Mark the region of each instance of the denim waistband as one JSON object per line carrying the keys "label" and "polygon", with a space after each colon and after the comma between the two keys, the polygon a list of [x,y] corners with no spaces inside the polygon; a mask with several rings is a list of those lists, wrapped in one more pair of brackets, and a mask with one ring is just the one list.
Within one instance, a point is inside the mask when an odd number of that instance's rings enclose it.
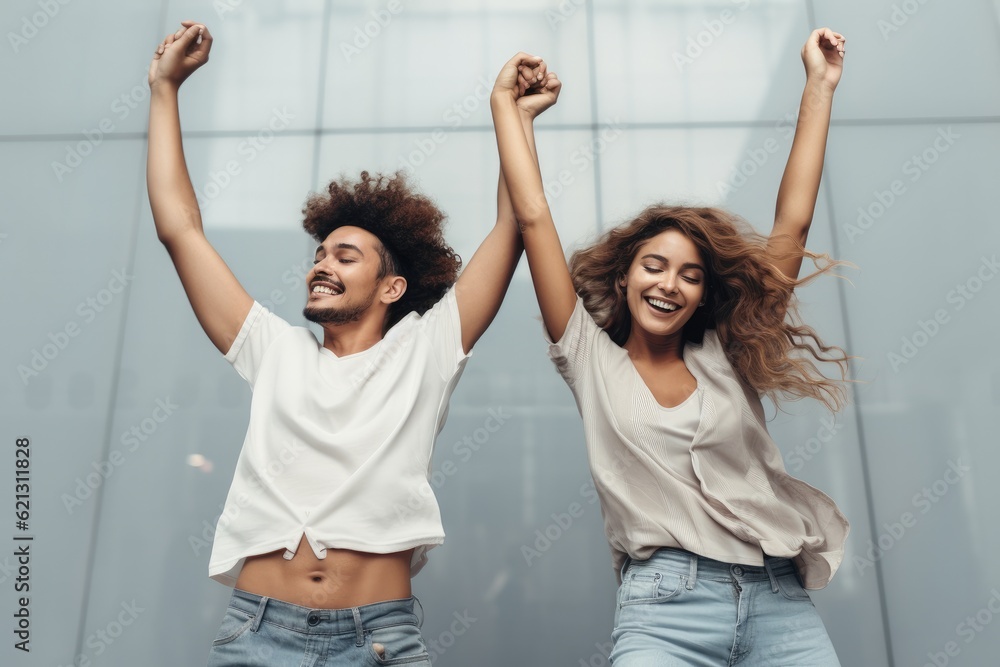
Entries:
{"label": "denim waistband", "polygon": [[664,547],[659,549],[647,560],[635,560],[627,556],[621,572],[623,580],[629,571],[640,570],[644,568],[660,569],[687,576],[691,586],[697,578],[726,582],[748,582],[769,580],[776,586],[775,578],[789,574],[798,575],[796,565],[789,559],[764,555],[764,566],[759,566],[729,563],[707,558],[682,549]]}
{"label": "denim waistband", "polygon": [[403,624],[422,625],[422,620],[415,611],[421,605],[415,597],[386,601],[345,609],[314,609],[255,594],[234,588],[229,604],[230,608],[239,610],[254,618],[251,630],[256,632],[262,621],[302,633],[328,635],[355,634],[361,641],[366,631]]}

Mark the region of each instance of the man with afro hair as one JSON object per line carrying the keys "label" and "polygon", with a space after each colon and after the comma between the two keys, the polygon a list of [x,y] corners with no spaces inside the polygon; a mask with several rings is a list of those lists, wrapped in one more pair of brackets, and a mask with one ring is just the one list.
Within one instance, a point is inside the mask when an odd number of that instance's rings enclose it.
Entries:
{"label": "man with afro hair", "polygon": [[[362,172],[359,181],[337,180],[305,204],[305,230],[319,243],[308,279],[304,316],[323,327],[322,343],[307,328],[292,326],[252,299],[208,241],[183,156],[177,97],[180,84],[207,60],[213,37],[204,26],[187,20],[158,46],[149,73],[151,92],[147,186],[157,234],[172,259],[195,314],[208,337],[253,389],[249,426],[224,509],[217,526],[209,568],[211,578],[235,588],[210,655],[210,665],[401,664],[430,666],[409,582],[444,536],[438,505],[427,479],[434,440],[444,424],[449,399],[474,345],[496,315],[523,248],[505,182],[500,174],[496,225],[459,276],[460,259],[443,239],[443,215],[429,199],[414,192],[401,175],[385,176]],[[557,101],[559,82],[539,58],[507,62],[494,89],[515,96],[532,150],[532,119]]]}

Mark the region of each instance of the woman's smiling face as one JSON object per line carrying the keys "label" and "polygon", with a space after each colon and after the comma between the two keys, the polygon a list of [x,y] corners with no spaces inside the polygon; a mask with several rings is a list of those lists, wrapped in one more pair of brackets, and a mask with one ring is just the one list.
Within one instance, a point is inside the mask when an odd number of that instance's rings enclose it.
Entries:
{"label": "woman's smiling face", "polygon": [[670,336],[679,334],[706,297],[706,273],[705,264],[698,249],[692,241],[680,231],[670,228],[648,240],[637,251],[626,276],[621,279],[626,290],[626,297],[633,325],[654,336]]}

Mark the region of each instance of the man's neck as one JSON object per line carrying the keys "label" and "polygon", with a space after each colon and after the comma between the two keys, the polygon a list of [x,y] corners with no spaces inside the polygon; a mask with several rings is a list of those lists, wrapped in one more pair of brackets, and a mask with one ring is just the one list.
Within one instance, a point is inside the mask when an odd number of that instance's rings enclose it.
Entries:
{"label": "man's neck", "polygon": [[347,356],[365,351],[378,343],[383,338],[382,323],[372,318],[363,318],[362,320],[345,324],[336,325],[327,323],[322,325],[324,332],[324,339],[323,346],[339,357]]}

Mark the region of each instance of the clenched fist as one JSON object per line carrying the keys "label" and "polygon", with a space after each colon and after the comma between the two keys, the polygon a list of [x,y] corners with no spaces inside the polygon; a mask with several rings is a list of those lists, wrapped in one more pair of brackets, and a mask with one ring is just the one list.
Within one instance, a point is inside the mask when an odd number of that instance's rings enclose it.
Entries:
{"label": "clenched fist", "polygon": [[197,69],[207,62],[212,43],[212,37],[205,25],[190,21],[182,21],[181,28],[169,35],[158,45],[149,68],[148,82],[151,88],[160,85],[169,85],[178,87]]}

